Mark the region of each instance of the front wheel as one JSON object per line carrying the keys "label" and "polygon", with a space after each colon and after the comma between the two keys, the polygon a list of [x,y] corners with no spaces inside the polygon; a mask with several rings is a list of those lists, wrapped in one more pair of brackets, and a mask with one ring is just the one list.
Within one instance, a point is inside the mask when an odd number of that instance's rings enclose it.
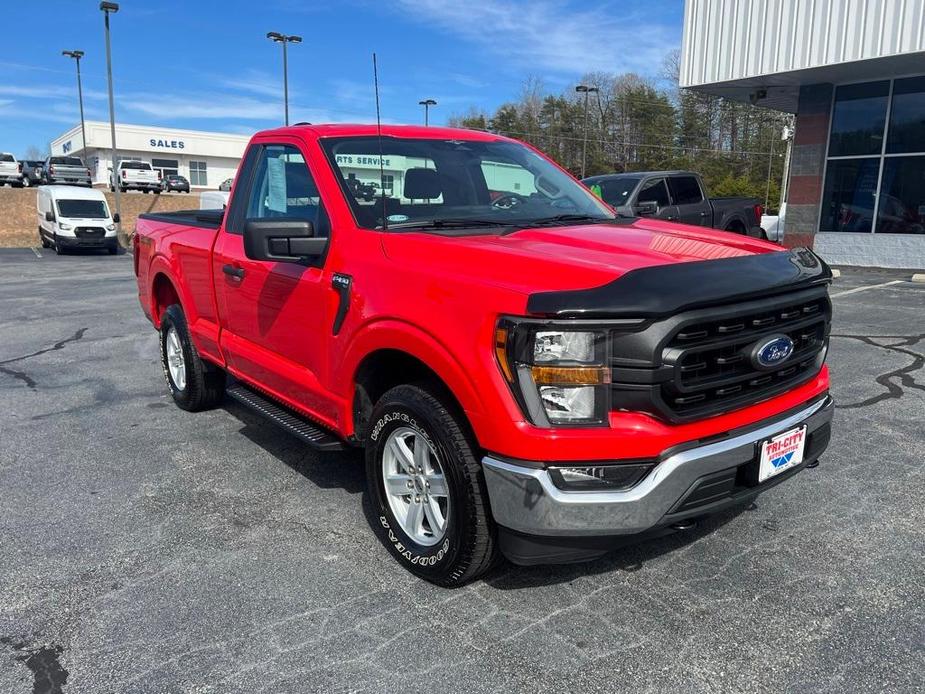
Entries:
{"label": "front wheel", "polygon": [[27,187],[25,188],[31,187],[31,180],[27,177],[25,177],[22,182],[23,187]]}
{"label": "front wheel", "polygon": [[366,450],[366,463],[369,492],[375,511],[375,530],[394,557],[412,573],[435,584],[450,587],[462,585],[488,570],[496,558],[496,531],[490,515],[488,497],[477,449],[461,412],[444,396],[424,385],[401,385],[390,390],[380,399],[373,410]]}
{"label": "front wheel", "polygon": [[221,401],[224,395],[225,381],[225,372],[218,367],[201,359],[191,338],[182,308],[177,304],[173,304],[162,313],[160,331],[161,361],[166,382],[174,402],[183,409],[190,411],[198,411],[213,407]]}

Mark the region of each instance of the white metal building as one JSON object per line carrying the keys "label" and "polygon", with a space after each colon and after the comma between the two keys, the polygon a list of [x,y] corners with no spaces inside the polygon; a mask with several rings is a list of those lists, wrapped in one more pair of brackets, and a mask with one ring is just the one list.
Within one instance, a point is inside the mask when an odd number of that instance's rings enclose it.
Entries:
{"label": "white metal building", "polygon": [[[226,179],[233,177],[249,140],[249,136],[191,130],[122,124],[116,123],[116,141],[118,158],[145,161],[164,175],[177,173],[186,177],[193,188],[215,189]],[[89,168],[95,185],[108,185],[109,170],[112,165],[110,126],[108,122],[86,121],[87,144],[83,146],[80,123],[51,142],[51,155],[72,155],[81,157]]]}
{"label": "white metal building", "polygon": [[925,268],[925,0],[686,0],[680,80],[680,86],[796,114],[784,227],[785,245],[812,245],[833,263],[910,268]]}

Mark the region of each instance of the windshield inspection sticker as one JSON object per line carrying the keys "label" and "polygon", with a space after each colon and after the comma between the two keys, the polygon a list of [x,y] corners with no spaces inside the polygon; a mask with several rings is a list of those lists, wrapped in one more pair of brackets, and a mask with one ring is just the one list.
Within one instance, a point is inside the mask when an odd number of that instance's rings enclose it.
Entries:
{"label": "windshield inspection sticker", "polygon": [[270,210],[286,213],[287,209],[287,201],[285,167],[285,163],[282,159],[276,158],[269,158],[267,161],[267,190],[266,207]]}
{"label": "windshield inspection sticker", "polygon": [[387,216],[387,221],[397,223],[408,221],[409,217],[407,215],[397,214]]}

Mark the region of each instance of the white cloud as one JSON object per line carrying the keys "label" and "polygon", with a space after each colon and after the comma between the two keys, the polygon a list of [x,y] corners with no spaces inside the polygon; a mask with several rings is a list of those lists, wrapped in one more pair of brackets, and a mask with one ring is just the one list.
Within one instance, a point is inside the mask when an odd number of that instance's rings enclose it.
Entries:
{"label": "white cloud", "polygon": [[279,119],[282,110],[281,103],[247,97],[230,96],[226,94],[210,94],[206,93],[188,94],[158,94],[143,92],[129,92],[118,99],[118,108],[155,117],[161,120],[184,119],[224,119],[269,120]]}
{"label": "white cloud", "polygon": [[634,13],[621,4],[586,3],[570,5],[552,0],[520,1],[474,0],[464,3],[448,3],[443,0],[397,0],[409,19],[434,26],[479,45],[492,54],[515,62],[517,67],[575,74],[599,70],[612,72],[629,71],[652,73],[658,69],[665,54],[680,43],[680,27],[673,24],[658,24],[653,18],[656,12]]}
{"label": "white cloud", "polygon": [[[218,78],[218,82],[223,86],[231,89],[280,99],[282,92],[282,74],[271,74],[267,72],[253,69],[248,69],[241,74],[231,78]],[[293,90],[290,81],[290,99],[297,95]]]}

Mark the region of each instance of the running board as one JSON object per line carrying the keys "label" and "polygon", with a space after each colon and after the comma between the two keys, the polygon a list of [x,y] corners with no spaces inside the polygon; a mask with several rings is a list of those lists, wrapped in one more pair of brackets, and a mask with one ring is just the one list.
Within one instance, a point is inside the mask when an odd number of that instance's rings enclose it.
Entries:
{"label": "running board", "polygon": [[334,434],[326,430],[285,406],[274,401],[237,380],[226,386],[226,394],[249,409],[256,412],[315,449],[322,451],[337,451],[344,450],[348,447]]}

